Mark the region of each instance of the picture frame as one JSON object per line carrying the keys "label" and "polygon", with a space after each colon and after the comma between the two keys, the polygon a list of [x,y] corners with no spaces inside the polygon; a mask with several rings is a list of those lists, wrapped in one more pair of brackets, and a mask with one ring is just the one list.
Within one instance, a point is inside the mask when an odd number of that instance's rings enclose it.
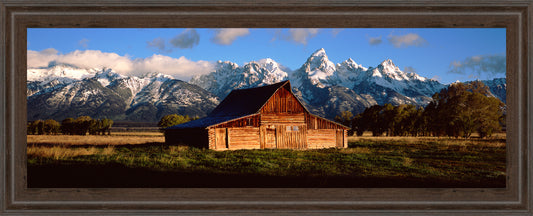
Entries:
{"label": "picture frame", "polygon": [[[533,53],[533,0],[501,1],[424,1],[346,1],[338,0],[316,1],[259,1],[244,2],[235,0],[207,1],[182,0],[177,2],[160,0],[148,1],[99,0],[69,1],[58,0],[42,2],[35,0],[20,1],[0,0],[1,43],[0,52],[1,101],[0,116],[2,138],[0,142],[1,212],[6,215],[35,215],[40,214],[65,215],[95,214],[102,215],[126,214],[130,215],[193,214],[207,215],[236,214],[298,214],[395,215],[435,215],[439,214],[500,215],[533,215],[532,164],[533,149],[531,138],[533,119],[529,114],[533,112],[531,107],[533,82],[529,77],[533,71],[531,60]],[[507,112],[507,188],[134,188],[26,188],[26,72],[27,28],[159,28],[182,27],[213,28],[235,27],[262,28],[366,28],[481,28],[494,27],[507,29]]]}

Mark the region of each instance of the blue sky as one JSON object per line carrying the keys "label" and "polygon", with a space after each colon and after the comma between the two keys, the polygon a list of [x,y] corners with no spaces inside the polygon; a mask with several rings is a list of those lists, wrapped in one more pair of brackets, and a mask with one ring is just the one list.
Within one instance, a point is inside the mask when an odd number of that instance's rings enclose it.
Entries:
{"label": "blue sky", "polygon": [[293,70],[298,69],[315,50],[324,48],[330,60],[334,63],[339,63],[349,58],[366,67],[374,67],[387,59],[392,59],[396,66],[407,72],[415,72],[422,76],[436,79],[445,84],[458,80],[462,81],[505,77],[505,57],[506,47],[505,28],[495,29],[485,28],[465,29],[461,28],[445,29],[426,28],[422,29],[369,29],[181,29],[108,29],[88,28],[84,29],[30,28],[28,32],[28,67],[44,67],[51,61],[57,61],[89,67],[110,67],[122,74],[137,75],[147,72],[159,72],[169,74],[179,79],[188,80],[193,74],[206,73],[213,69],[213,64],[218,60],[235,62],[240,65],[255,60],[270,58]]}

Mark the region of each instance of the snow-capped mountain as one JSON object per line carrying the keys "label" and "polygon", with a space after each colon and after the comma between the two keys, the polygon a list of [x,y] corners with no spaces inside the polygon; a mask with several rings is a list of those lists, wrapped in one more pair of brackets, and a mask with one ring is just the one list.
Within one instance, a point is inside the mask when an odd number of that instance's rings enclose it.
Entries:
{"label": "snow-capped mountain", "polygon": [[218,61],[215,67],[215,71],[211,73],[203,75],[193,76],[189,83],[199,86],[223,99],[234,89],[246,88],[262,86],[279,82],[287,79],[289,70],[271,59],[261,59],[263,60],[249,62],[243,66],[239,66],[235,63],[224,61]]}
{"label": "snow-capped mountain", "polygon": [[483,80],[482,82],[487,86],[488,86],[492,94],[499,99],[504,103],[506,103],[506,78],[495,78],[497,79],[489,80]]}
{"label": "snow-capped mountain", "polygon": [[52,64],[47,68],[29,69],[27,85],[28,99],[28,120],[45,119],[50,118],[60,120],[65,118],[86,115],[96,118],[107,117],[117,120],[140,121],[157,121],[164,115],[175,113],[193,116],[206,116],[219,102],[218,98],[200,87],[175,79],[170,76],[157,73],[153,73],[138,77],[121,75],[108,68],[98,69],[85,69],[63,64]]}
{"label": "snow-capped mountain", "polygon": [[405,104],[426,105],[431,100],[431,96],[446,86],[437,81],[425,78],[413,73],[407,73],[402,71],[389,59],[374,67],[365,67],[357,63],[351,58],[337,64],[330,61],[324,49],[317,49],[299,69],[292,71],[282,67],[271,59],[264,60],[257,62],[251,62],[241,67],[231,62],[218,62],[216,71],[205,75],[193,77],[189,83],[198,85],[223,99],[233,89],[254,87],[273,83],[289,79],[295,93],[307,106],[310,111],[328,118],[332,118],[344,111],[350,111],[354,113],[362,112],[366,107],[378,104],[390,103],[394,105]]}
{"label": "snow-capped mountain", "polygon": [[[424,106],[431,100],[431,96],[447,86],[414,73],[405,73],[388,58],[374,67],[365,67],[350,58],[340,63],[330,61],[324,49],[319,49],[310,55],[300,68],[292,71],[270,58],[249,62],[241,66],[228,61],[218,61],[213,72],[207,74],[194,76],[188,83],[174,79],[170,76],[157,73],[152,73],[137,77],[120,75],[109,68],[93,68],[89,69],[53,62],[48,67],[28,69],[27,91],[28,95],[28,120],[53,118],[57,120],[84,115],[95,117],[112,117],[116,120],[145,121],[157,121],[164,115],[174,113],[201,117],[206,115],[234,89],[256,87],[275,83],[286,80],[290,80],[295,94],[310,111],[321,116],[332,119],[343,111],[349,111],[356,114],[373,105],[389,103],[394,105],[409,104]],[[489,88],[493,95],[506,103],[506,81],[504,77],[492,80],[483,81]]]}

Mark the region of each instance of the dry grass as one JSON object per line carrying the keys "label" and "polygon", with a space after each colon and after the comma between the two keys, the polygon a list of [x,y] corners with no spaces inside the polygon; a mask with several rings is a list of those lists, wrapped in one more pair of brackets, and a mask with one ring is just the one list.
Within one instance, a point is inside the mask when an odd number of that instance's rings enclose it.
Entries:
{"label": "dry grass", "polygon": [[164,135],[163,132],[130,132],[132,131],[124,132],[120,132],[116,131],[118,132],[112,132],[111,136],[141,136],[156,137],[160,137]]}
{"label": "dry grass", "polygon": [[28,157],[42,157],[58,159],[63,159],[75,157],[79,156],[94,155],[98,154],[99,155],[111,155],[115,153],[115,150],[113,146],[109,146],[105,148],[97,148],[93,147],[87,148],[72,148],[60,146],[49,147],[37,146],[27,147],[27,153]]}
{"label": "dry grass", "polygon": [[46,144],[69,145],[127,145],[142,144],[160,142],[164,142],[164,137],[162,134],[158,136],[149,136],[141,135],[117,136],[113,135],[109,136],[103,136],[89,135],[85,136],[73,135],[27,135],[27,140],[28,144]]}

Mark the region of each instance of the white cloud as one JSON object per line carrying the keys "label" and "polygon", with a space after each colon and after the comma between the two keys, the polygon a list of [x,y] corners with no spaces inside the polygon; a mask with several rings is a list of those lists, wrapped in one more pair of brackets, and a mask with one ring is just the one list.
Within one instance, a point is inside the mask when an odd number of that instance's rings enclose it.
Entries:
{"label": "white cloud", "polygon": [[59,54],[55,49],[52,48],[40,51],[27,50],[28,62],[28,68],[45,67],[52,61],[70,64],[85,68],[101,68],[103,67],[110,68],[120,74],[127,75],[133,75],[137,76],[151,72],[157,72],[173,76],[178,79],[187,80],[194,75],[199,74],[204,74],[212,71],[214,67],[213,63],[206,61],[193,61],[184,57],[176,58],[155,54],[146,58],[142,58],[132,59],[128,56],[122,56],[115,53],[108,53],[97,50],[87,50],[81,51],[77,50],[73,52],[65,54]]}
{"label": "white cloud", "polygon": [[53,48],[49,48],[41,51],[36,51],[28,50],[27,53],[27,63],[28,67],[43,67],[47,66],[49,62],[53,61],[57,56],[58,51]]}
{"label": "white cloud", "polygon": [[298,43],[307,44],[308,39],[309,39],[317,35],[319,31],[320,30],[315,28],[307,29],[303,29],[297,28],[299,29],[289,29],[290,39]]}
{"label": "white cloud", "polygon": [[404,35],[390,35],[388,36],[388,40],[394,47],[399,48],[412,46],[416,46],[419,47],[427,45],[428,42],[423,38],[417,34],[411,33]]}
{"label": "white cloud", "polygon": [[133,60],[133,65],[136,69],[129,74],[136,75],[140,75],[144,74],[148,72],[157,72],[174,76],[175,78],[183,80],[189,80],[193,75],[200,74],[205,74],[211,72],[214,68],[214,64],[210,62],[206,61],[192,61],[188,59],[183,56],[178,58],[174,58],[167,56],[155,54],[147,58],[141,58]]}
{"label": "white cloud", "polygon": [[279,39],[292,42],[299,43],[306,45],[309,39],[310,39],[314,37],[319,33],[319,29],[317,28],[294,28],[290,29],[286,32],[280,29],[276,31],[275,35],[272,39],[272,41]]}
{"label": "white cloud", "polygon": [[229,45],[231,44],[239,37],[245,36],[249,34],[249,29],[245,28],[223,28],[221,29],[215,29],[215,35],[212,39],[213,42],[222,45]]}

